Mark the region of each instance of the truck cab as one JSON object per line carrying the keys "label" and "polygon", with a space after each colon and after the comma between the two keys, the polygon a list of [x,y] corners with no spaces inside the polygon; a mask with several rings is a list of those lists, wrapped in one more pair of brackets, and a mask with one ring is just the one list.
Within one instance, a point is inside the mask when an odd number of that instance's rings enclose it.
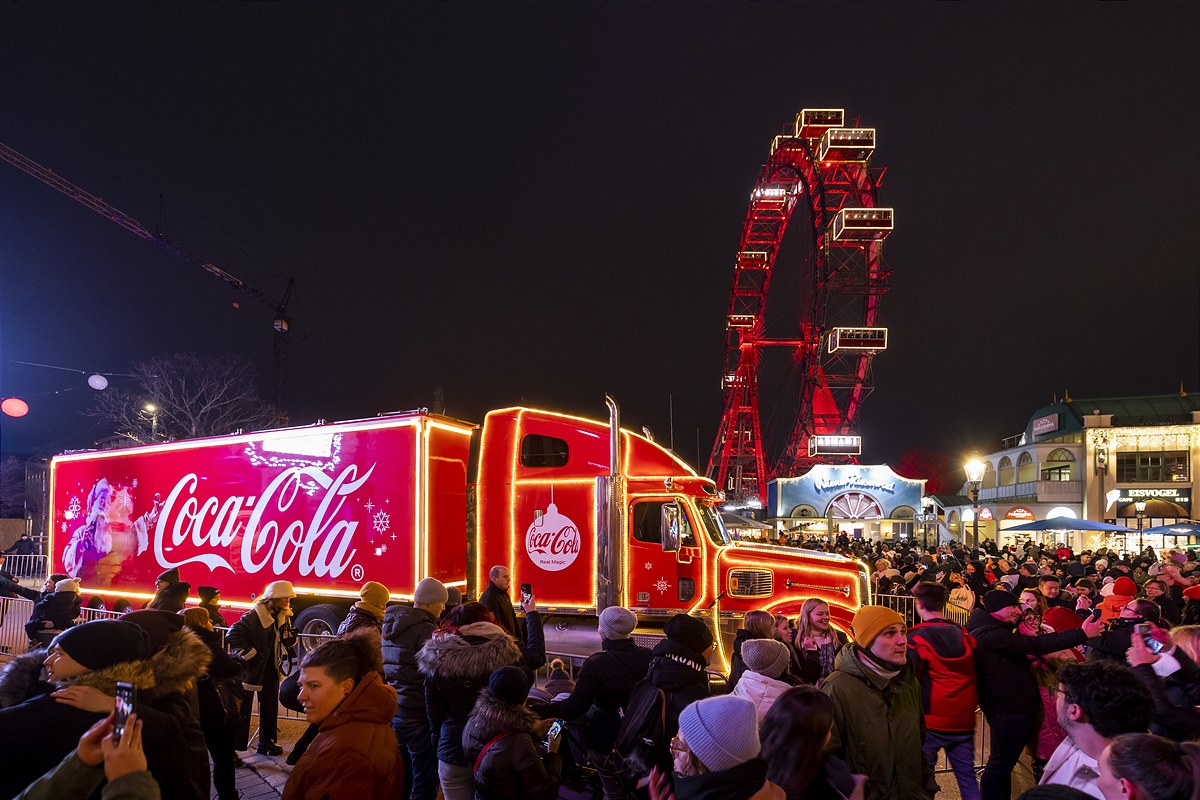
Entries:
{"label": "truck cab", "polygon": [[716,671],[728,672],[732,641],[745,613],[755,609],[795,617],[806,598],[817,597],[828,601],[835,624],[844,629],[860,605],[870,602],[867,565],[845,557],[791,548],[734,544],[725,529],[718,510],[723,498],[711,480],[700,476],[676,455],[647,438],[620,428],[614,402],[612,417],[606,422],[527,408],[500,409],[487,414],[481,434],[475,490],[475,515],[469,544],[468,591],[475,597],[487,584],[491,565],[509,566],[513,588],[528,583],[544,614],[548,649],[577,659],[600,649],[595,617],[608,605],[621,605],[634,610],[640,620],[635,636],[648,642],[661,635],[661,625],[674,614],[686,613],[709,622],[716,642],[709,661]]}

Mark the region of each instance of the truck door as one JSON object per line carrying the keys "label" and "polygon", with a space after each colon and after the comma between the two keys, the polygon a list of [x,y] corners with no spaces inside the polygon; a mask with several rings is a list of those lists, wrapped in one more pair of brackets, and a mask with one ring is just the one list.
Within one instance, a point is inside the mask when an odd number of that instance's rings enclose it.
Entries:
{"label": "truck door", "polygon": [[680,546],[677,552],[665,551],[662,544],[661,523],[664,505],[676,502],[675,497],[638,498],[631,504],[628,549],[629,600],[632,608],[686,611],[700,600],[704,562],[701,543],[687,503],[680,502]]}

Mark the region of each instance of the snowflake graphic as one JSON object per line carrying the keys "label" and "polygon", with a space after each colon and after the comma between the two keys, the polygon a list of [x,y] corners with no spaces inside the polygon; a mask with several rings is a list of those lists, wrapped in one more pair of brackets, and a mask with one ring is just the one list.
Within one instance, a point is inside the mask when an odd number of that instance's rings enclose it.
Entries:
{"label": "snowflake graphic", "polygon": [[73,518],[79,514],[81,510],[81,504],[79,498],[72,496],[69,502],[67,509],[68,518]]}
{"label": "snowflake graphic", "polygon": [[657,590],[661,593],[665,593],[665,591],[669,588],[671,584],[666,581],[665,578],[660,577],[660,578],[654,585]]}
{"label": "snowflake graphic", "polygon": [[61,525],[61,532],[66,534],[68,526],[67,525],[64,521]]}
{"label": "snowflake graphic", "polygon": [[133,477],[131,484],[134,489],[138,488],[139,484],[139,479],[135,477],[134,479]]}
{"label": "snowflake graphic", "polygon": [[384,511],[380,511],[375,513],[372,519],[373,528],[376,532],[383,533],[387,532],[390,527],[390,515]]}
{"label": "snowflake graphic", "polygon": [[379,548],[381,554],[387,552],[387,545],[385,544]]}
{"label": "snowflake graphic", "polygon": [[645,570],[650,571],[652,568],[652,564],[650,561],[646,561],[644,565]]}

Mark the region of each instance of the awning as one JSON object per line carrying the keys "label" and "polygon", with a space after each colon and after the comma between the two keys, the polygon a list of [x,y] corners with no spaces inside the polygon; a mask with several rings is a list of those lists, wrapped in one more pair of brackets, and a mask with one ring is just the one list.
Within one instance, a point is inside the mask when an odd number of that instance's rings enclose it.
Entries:
{"label": "awning", "polygon": [[727,528],[731,528],[761,530],[774,530],[773,526],[759,522],[732,512],[721,512],[722,520]]}

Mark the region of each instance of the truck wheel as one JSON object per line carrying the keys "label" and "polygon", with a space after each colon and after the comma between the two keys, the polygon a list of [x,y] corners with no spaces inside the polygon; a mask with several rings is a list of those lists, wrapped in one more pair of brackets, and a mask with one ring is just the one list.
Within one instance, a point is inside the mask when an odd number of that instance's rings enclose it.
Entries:
{"label": "truck wheel", "polygon": [[116,612],[121,613],[125,613],[133,610],[133,607],[127,599],[121,598],[115,602],[113,609]]}
{"label": "truck wheel", "polygon": [[299,636],[297,647],[300,656],[324,640],[317,637],[331,637],[335,635],[346,613],[337,606],[332,604],[319,604],[303,609],[296,618],[295,627]]}

